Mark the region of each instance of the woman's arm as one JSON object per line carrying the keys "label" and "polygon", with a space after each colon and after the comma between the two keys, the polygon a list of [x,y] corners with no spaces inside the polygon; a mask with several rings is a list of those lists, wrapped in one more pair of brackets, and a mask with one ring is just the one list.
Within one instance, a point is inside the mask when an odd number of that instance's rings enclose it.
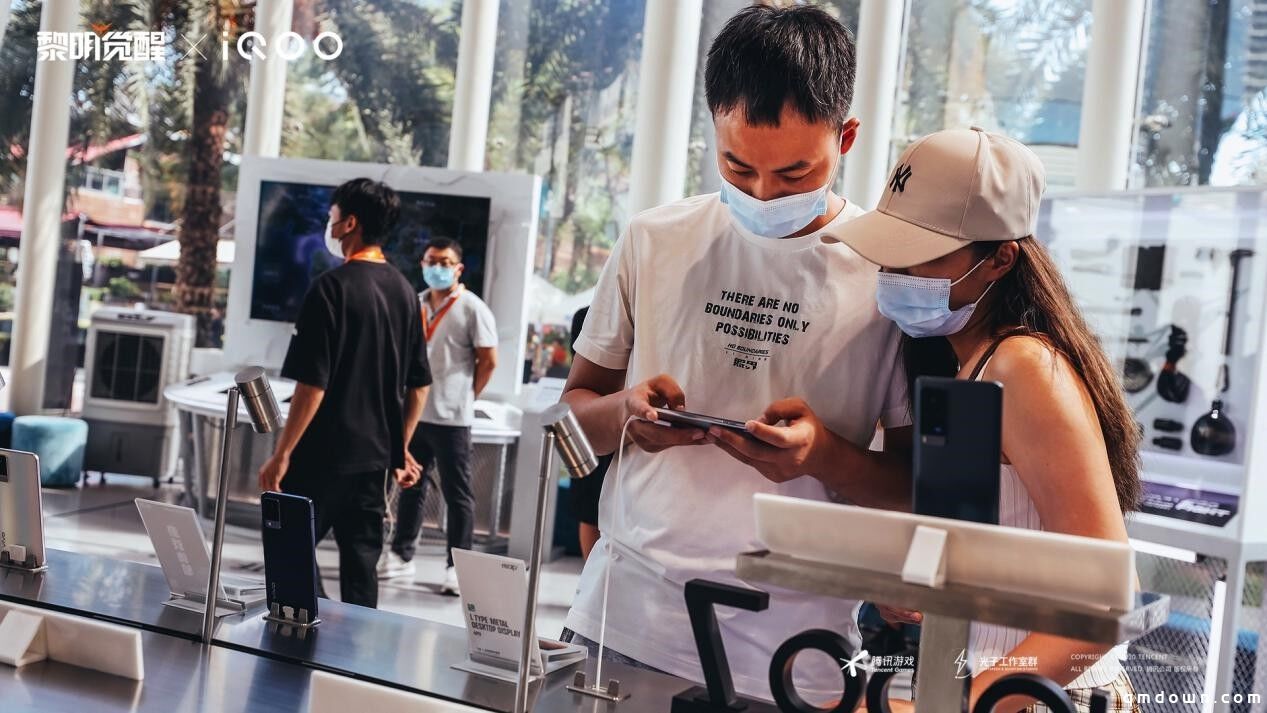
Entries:
{"label": "woman's arm", "polygon": [[[1096,410],[1084,383],[1066,359],[1035,337],[1017,337],[1005,340],[985,369],[983,378],[1003,383],[1003,424],[1002,443],[1004,456],[1015,468],[1039,514],[1043,530],[1123,542],[1127,542],[1127,534]],[[1032,634],[1006,655],[1037,657],[1037,673],[1065,686],[1112,647],[1043,634]],[[973,702],[989,685],[1009,672],[987,670],[973,680]]]}

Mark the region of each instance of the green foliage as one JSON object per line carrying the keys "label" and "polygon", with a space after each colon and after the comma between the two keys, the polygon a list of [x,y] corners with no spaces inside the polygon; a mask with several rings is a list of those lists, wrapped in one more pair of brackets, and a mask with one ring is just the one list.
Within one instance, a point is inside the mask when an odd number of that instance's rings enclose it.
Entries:
{"label": "green foliage", "polygon": [[37,34],[40,23],[41,3],[27,0],[17,0],[13,5],[8,28],[0,48],[0,96],[4,103],[4,110],[0,112],[0,194],[7,194],[15,202],[20,199],[25,173],[25,151],[28,144],[34,91]]}
{"label": "green foliage", "polygon": [[[358,114],[373,160],[394,163],[444,166],[447,162],[449,128],[453,99],[460,14],[403,0],[324,0],[327,11],[320,24],[346,38],[342,55],[328,64]],[[345,120],[342,129],[347,132],[352,126]]]}
{"label": "green foliage", "polygon": [[12,312],[15,306],[15,298],[14,285],[7,283],[0,283],[0,312]]}
{"label": "green foliage", "polygon": [[106,289],[111,298],[118,301],[133,301],[139,299],[144,294],[140,288],[131,280],[125,277],[114,277],[108,281]]}

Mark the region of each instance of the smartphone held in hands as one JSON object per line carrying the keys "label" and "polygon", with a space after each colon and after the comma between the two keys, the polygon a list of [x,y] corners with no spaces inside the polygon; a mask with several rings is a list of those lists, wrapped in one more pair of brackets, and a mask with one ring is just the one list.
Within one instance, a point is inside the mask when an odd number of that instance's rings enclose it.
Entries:
{"label": "smartphone held in hands", "polygon": [[726,419],[679,410],[674,410],[663,408],[656,408],[657,424],[678,428],[696,428],[707,431],[710,427],[717,427],[749,438],[753,438],[752,434],[748,432],[743,422]]}

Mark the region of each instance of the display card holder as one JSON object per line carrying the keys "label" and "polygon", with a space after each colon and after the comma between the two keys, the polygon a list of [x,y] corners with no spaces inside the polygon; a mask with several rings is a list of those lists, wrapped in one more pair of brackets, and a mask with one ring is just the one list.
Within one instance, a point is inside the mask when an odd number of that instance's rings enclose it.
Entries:
{"label": "display card holder", "polygon": [[944,585],[946,576],[946,549],[948,533],[944,530],[922,525],[918,525],[915,530],[901,574],[902,581],[934,588],[940,588]]}
{"label": "display card holder", "polygon": [[38,564],[34,553],[28,553],[26,547],[21,545],[11,545],[0,552],[0,567],[32,572],[41,572],[47,569],[46,564]]}
{"label": "display card holder", "polygon": [[322,622],[320,618],[311,618],[306,608],[295,608],[274,602],[269,604],[269,613],[262,618],[266,621],[279,625],[293,627],[303,630],[314,628]]}
{"label": "display card holder", "polygon": [[[173,593],[170,599],[162,603],[166,606],[197,612],[205,612],[206,596],[201,592],[188,592],[183,594]],[[243,613],[249,608],[248,603],[242,600],[221,597],[216,600],[216,617],[218,618]]]}
{"label": "display card holder", "polygon": [[0,664],[19,667],[46,660],[89,669],[136,681],[144,680],[144,666],[141,631],[71,615],[6,602],[0,604]]}
{"label": "display card holder", "polygon": [[17,610],[11,611],[0,620],[0,663],[18,668],[46,659],[48,654],[43,617]]}

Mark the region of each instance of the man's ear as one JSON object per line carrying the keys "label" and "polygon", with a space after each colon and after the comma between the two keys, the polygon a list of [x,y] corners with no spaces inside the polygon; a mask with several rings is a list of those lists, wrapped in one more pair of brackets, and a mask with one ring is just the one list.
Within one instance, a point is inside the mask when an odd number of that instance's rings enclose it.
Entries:
{"label": "man's ear", "polygon": [[848,152],[852,147],[856,140],[858,131],[860,127],[860,121],[856,118],[849,118],[843,126],[842,133],[840,151],[842,155]]}

